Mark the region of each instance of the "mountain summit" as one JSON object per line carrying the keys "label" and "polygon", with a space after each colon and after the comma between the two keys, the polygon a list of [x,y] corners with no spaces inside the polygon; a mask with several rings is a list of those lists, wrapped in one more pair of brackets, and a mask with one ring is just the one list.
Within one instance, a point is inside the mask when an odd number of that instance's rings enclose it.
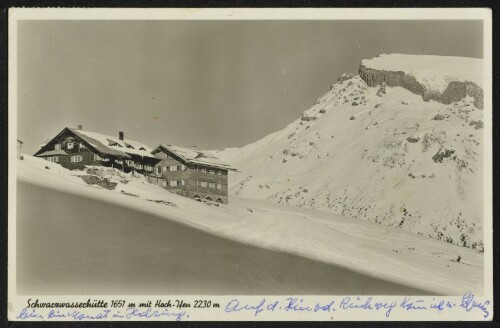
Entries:
{"label": "mountain summit", "polygon": [[304,207],[319,209],[399,228],[483,252],[482,230],[483,218],[483,165],[482,60],[457,57],[396,55],[385,55],[361,61],[359,75],[343,74],[315,104],[287,127],[247,146],[218,151],[218,155],[240,171],[233,174],[230,189],[233,195]]}

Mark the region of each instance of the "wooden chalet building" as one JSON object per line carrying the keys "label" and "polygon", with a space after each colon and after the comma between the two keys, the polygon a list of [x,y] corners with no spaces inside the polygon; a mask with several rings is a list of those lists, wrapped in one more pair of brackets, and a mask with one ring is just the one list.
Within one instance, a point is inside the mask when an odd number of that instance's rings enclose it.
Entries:
{"label": "wooden chalet building", "polygon": [[161,160],[154,166],[154,177],[149,178],[150,182],[159,184],[164,188],[179,195],[198,200],[205,200],[223,203],[228,203],[228,172],[233,169],[227,164],[221,161],[209,152],[202,151],[163,144],[161,144],[151,152]]}
{"label": "wooden chalet building", "polygon": [[34,155],[34,156],[43,158],[49,161],[58,163],[62,166],[69,169],[83,169],[87,166],[104,166],[117,168],[125,172],[135,171],[147,175],[153,174],[153,168],[160,160],[153,155],[150,148],[142,143],[124,138],[124,133],[120,131],[118,137],[114,137],[98,133],[83,130],[81,125],[76,128],[65,128],[53,138],[44,143]]}

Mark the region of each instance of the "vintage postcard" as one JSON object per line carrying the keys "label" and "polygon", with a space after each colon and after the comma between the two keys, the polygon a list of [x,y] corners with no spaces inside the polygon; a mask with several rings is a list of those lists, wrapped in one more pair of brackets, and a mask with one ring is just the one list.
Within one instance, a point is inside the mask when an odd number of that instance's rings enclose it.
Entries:
{"label": "vintage postcard", "polygon": [[11,321],[119,321],[364,320],[489,320],[493,319],[492,254],[492,13],[486,9],[17,9],[9,11],[9,185],[8,316]]}

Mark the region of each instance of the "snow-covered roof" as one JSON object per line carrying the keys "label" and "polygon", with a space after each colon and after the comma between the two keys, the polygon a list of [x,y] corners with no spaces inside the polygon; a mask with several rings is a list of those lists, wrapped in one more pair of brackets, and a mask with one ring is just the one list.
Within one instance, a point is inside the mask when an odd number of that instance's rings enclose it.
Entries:
{"label": "snow-covered roof", "polygon": [[364,59],[361,63],[363,66],[377,70],[394,71],[402,71],[412,75],[429,89],[438,91],[442,93],[447,87],[449,82],[456,81],[462,82],[467,81],[472,82],[481,87],[483,83],[482,70],[483,60],[475,58],[448,56],[422,55],[388,54],[382,54],[371,59]]}
{"label": "snow-covered roof", "polygon": [[38,148],[41,149],[43,147],[53,139],[51,138],[49,139],[48,139],[41,143]]}
{"label": "snow-covered roof", "polygon": [[120,140],[119,138],[95,132],[69,128],[71,131],[90,144],[99,151],[106,154],[127,157],[127,154],[136,155],[143,157],[156,158],[151,152],[152,149],[148,146],[140,142],[128,139]]}
{"label": "snow-covered roof", "polygon": [[196,164],[216,167],[228,169],[232,169],[229,164],[226,163],[221,160],[213,153],[209,151],[200,150],[196,150],[177,146],[173,146],[165,144],[162,144],[155,148],[155,150],[161,147],[175,154],[185,161],[191,163]]}
{"label": "snow-covered roof", "polygon": [[42,157],[49,156],[63,155],[67,155],[67,153],[63,150],[51,150],[44,152],[36,156]]}

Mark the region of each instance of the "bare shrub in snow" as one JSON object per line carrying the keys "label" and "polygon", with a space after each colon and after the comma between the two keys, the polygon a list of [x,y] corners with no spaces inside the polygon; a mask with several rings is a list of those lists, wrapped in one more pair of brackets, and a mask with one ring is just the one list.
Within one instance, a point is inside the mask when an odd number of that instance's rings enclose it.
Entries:
{"label": "bare shrub in snow", "polygon": [[443,140],[441,136],[444,133],[441,133],[441,135],[432,134],[430,133],[426,133],[423,138],[422,140],[422,144],[423,148],[422,151],[424,152],[428,151],[433,144],[443,145]]}
{"label": "bare shrub in snow", "polygon": [[411,137],[411,136],[406,139],[406,140],[411,143],[416,143],[421,140],[420,139],[419,137]]}
{"label": "bare shrub in snow", "polygon": [[317,119],[317,117],[313,116],[311,116],[303,115],[301,119],[303,121],[313,121]]}
{"label": "bare shrub in snow", "polygon": [[432,158],[435,163],[442,163],[444,159],[449,158],[455,153],[455,150],[451,149],[439,149],[438,151]]}

